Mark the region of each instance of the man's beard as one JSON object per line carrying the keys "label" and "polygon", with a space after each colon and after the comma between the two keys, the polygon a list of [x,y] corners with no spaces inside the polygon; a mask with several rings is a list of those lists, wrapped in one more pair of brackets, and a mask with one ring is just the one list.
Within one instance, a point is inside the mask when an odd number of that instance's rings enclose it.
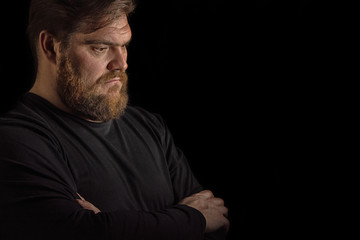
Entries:
{"label": "man's beard", "polygon": [[[68,56],[63,56],[59,58],[60,63],[57,80],[57,93],[64,104],[76,115],[88,120],[94,121],[105,122],[120,117],[124,112],[128,102],[127,83],[128,78],[126,72],[116,71],[107,73],[96,80],[92,85],[88,86],[82,79],[78,69]],[[100,93],[98,92],[107,80],[108,81],[115,78],[120,78],[122,85],[120,89],[118,85],[109,88],[107,93]]]}

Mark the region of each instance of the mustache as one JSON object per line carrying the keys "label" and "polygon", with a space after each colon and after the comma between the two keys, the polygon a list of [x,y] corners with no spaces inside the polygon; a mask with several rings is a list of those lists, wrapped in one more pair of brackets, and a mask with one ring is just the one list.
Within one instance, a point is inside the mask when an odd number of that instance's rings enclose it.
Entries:
{"label": "mustache", "polygon": [[100,84],[102,84],[115,78],[119,78],[122,83],[125,84],[126,84],[128,80],[128,76],[126,72],[118,71],[113,71],[108,73],[107,73],[98,78],[98,79],[95,84],[95,85]]}

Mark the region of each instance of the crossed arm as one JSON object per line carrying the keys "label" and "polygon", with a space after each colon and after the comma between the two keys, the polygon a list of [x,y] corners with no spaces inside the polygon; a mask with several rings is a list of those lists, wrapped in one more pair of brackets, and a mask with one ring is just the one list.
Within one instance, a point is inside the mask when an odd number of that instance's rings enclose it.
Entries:
{"label": "crossed arm", "polygon": [[[211,191],[205,190],[198,193],[192,195],[186,198],[179,202],[179,204],[186,205],[190,207],[194,208],[200,212],[204,216],[206,223],[206,227],[205,232],[210,233],[215,232],[221,229],[225,230],[227,233],[230,224],[227,218],[228,213],[228,209],[224,205],[224,201],[220,198],[216,198]],[[96,214],[102,212],[99,209],[79,195],[80,199],[75,200],[85,209],[93,211]]]}
{"label": "crossed arm", "polygon": [[204,232],[209,233],[219,230],[226,231],[230,227],[227,218],[227,210],[222,200],[213,196],[210,191],[203,191],[185,198],[171,208],[152,212],[130,211],[101,212],[95,206],[83,199],[75,201],[78,197],[70,185],[65,183],[55,175],[58,171],[47,172],[43,171],[41,166],[28,165],[6,158],[0,158],[0,186],[1,192],[5,193],[0,199],[0,239],[7,239],[141,239],[184,239],[201,240],[204,236]]}

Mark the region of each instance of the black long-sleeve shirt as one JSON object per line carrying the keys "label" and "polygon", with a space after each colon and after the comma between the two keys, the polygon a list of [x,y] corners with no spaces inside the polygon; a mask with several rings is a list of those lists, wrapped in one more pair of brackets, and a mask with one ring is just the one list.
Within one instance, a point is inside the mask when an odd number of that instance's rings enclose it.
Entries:
{"label": "black long-sleeve shirt", "polygon": [[[170,133],[161,118],[142,109],[129,106],[121,118],[103,123],[88,122],[58,109],[37,95],[28,92],[14,109],[0,118],[0,239],[97,239],[121,240],[136,239],[199,240],[204,238],[205,220],[200,212],[184,205],[176,205],[180,200],[202,189],[201,185],[195,179],[183,154],[175,145]],[[100,209],[101,213],[95,214],[91,211],[84,209],[74,200],[78,198],[77,192]]]}

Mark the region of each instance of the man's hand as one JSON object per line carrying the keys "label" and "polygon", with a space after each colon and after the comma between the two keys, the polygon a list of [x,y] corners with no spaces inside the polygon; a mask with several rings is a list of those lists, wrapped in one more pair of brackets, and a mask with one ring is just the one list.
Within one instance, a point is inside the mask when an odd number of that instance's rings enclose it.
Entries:
{"label": "man's hand", "polygon": [[94,212],[96,214],[102,211],[100,211],[100,210],[91,203],[87,201],[79,194],[77,195],[82,199],[76,199],[77,202],[85,209],[90,210]]}
{"label": "man's hand", "polygon": [[215,198],[212,192],[208,190],[205,190],[198,193],[192,195],[182,200],[179,204],[183,204],[192,207],[196,209],[202,213],[206,220],[206,233],[214,232],[224,227],[227,233],[230,224],[227,218],[228,213],[228,209],[224,205],[224,201],[219,198]]}

